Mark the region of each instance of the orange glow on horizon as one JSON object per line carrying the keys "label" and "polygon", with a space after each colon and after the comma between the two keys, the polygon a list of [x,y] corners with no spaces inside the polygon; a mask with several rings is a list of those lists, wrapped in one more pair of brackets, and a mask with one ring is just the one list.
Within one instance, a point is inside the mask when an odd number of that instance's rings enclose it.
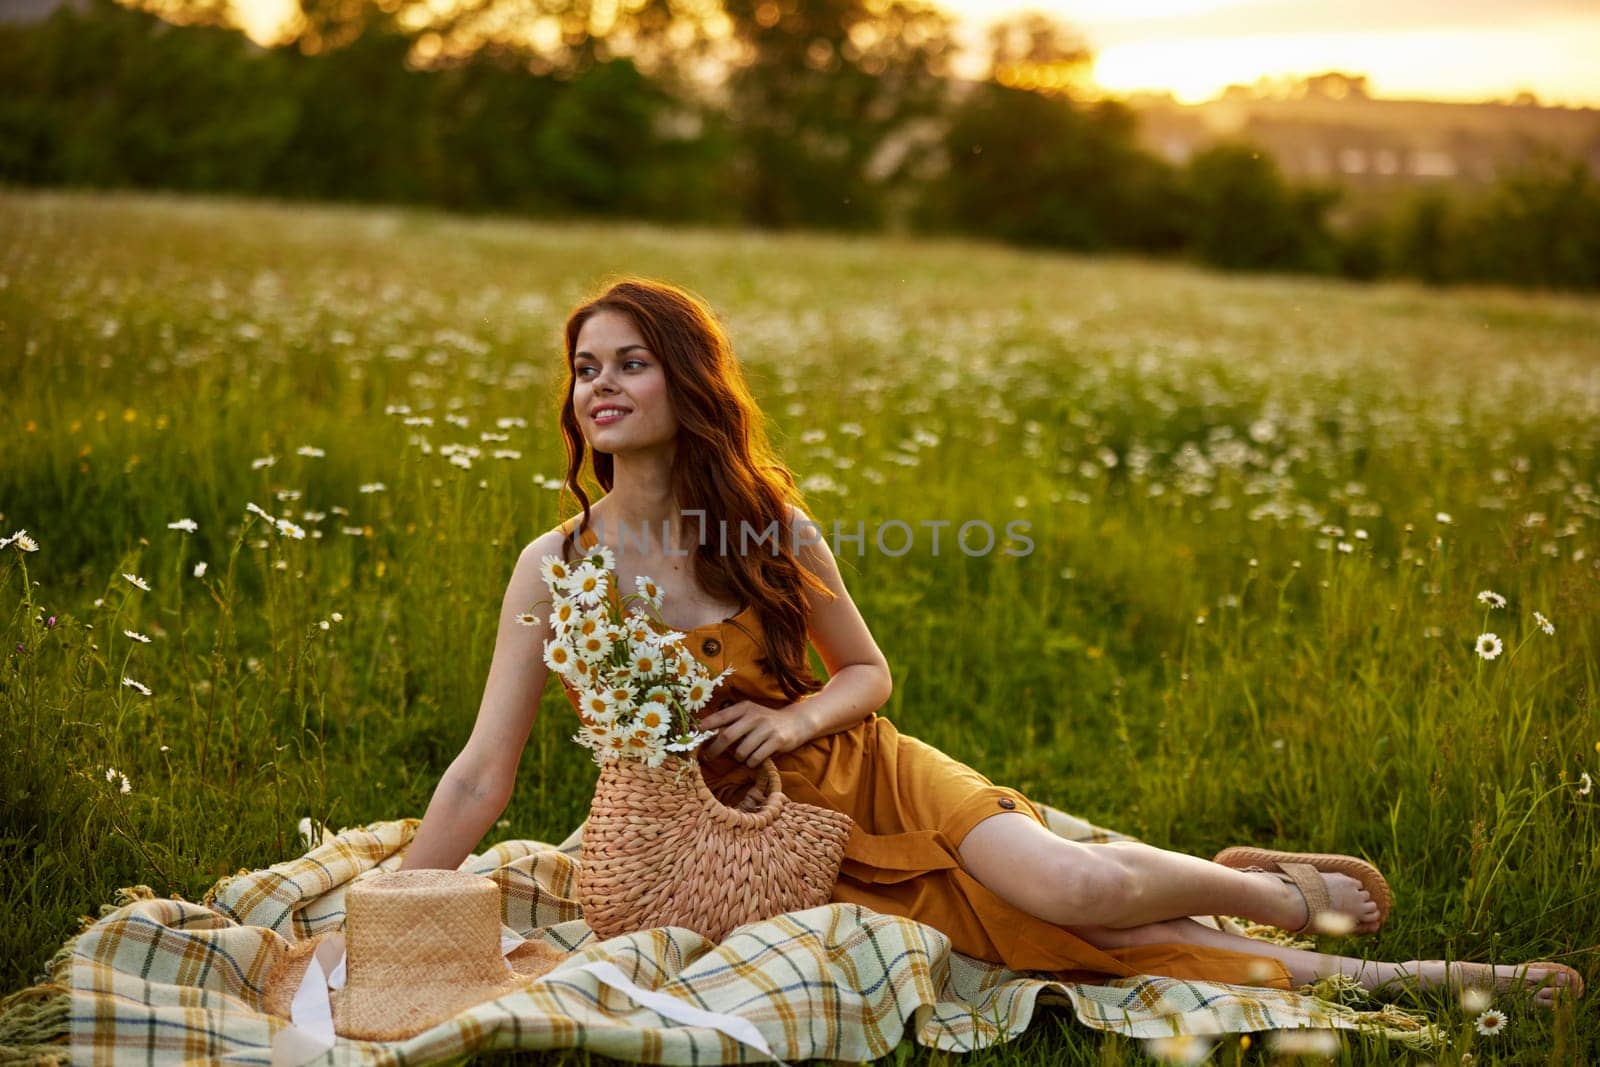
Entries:
{"label": "orange glow on horizon", "polygon": [[[1027,9],[1042,10],[1082,33],[1095,55],[1091,83],[1113,96],[1145,91],[1170,93],[1180,102],[1192,104],[1215,98],[1230,84],[1248,85],[1333,71],[1366,76],[1373,96],[1464,101],[1508,99],[1526,90],[1548,105],[1600,106],[1600,18],[1578,12],[1474,22],[1445,15],[1424,26],[1424,0],[1393,0],[1395,8],[1417,7],[1417,17],[1384,27],[1327,29],[1337,22],[1330,4],[1285,0],[1055,0],[1028,5],[1025,0],[935,0],[958,20],[956,31],[964,52],[954,65],[958,74],[972,78],[984,73],[987,24]],[[231,0],[235,20],[249,37],[265,46],[283,40],[299,15],[298,0]],[[447,7],[450,0],[431,0],[429,7]]]}

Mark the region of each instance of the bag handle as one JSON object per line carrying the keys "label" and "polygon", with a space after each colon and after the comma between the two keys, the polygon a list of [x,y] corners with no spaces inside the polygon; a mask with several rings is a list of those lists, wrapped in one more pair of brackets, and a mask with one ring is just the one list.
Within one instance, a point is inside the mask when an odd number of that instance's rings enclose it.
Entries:
{"label": "bag handle", "polygon": [[760,786],[765,789],[766,799],[762,806],[754,812],[742,811],[727,805],[715,797],[707,785],[697,759],[691,759],[694,788],[708,816],[720,823],[731,828],[753,831],[765,829],[776,820],[786,799],[782,789],[781,777],[774,761],[770,757],[763,760],[760,770]]}

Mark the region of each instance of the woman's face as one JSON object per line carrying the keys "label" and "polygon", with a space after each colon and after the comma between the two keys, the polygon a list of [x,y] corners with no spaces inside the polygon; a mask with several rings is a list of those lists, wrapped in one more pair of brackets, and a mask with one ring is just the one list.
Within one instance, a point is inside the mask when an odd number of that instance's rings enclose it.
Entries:
{"label": "woman's face", "polygon": [[[580,329],[575,348],[573,402],[575,413],[591,449],[612,454],[661,446],[674,441],[679,427],[669,398],[665,373],[658,354],[649,350],[629,315],[610,310],[602,310],[590,316]],[[626,410],[626,415],[597,422],[595,416],[609,406]]]}

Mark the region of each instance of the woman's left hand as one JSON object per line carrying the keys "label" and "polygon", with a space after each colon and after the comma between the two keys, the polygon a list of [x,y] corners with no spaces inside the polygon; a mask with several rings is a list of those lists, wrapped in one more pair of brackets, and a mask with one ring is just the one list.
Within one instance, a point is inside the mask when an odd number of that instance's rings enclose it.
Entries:
{"label": "woman's left hand", "polygon": [[766,759],[776,754],[793,750],[808,739],[794,707],[770,708],[745,699],[729,704],[705,716],[698,724],[698,729],[719,731],[716,737],[705,743],[704,750],[707,756],[714,757],[731,748],[734,758],[752,767],[758,767]]}

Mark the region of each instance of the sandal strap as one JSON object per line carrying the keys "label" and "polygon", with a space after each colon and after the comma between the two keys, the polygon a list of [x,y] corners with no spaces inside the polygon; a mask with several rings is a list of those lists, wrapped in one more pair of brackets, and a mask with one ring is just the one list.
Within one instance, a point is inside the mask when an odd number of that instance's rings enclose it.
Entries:
{"label": "sandal strap", "polygon": [[1281,862],[1277,865],[1287,881],[1295,885],[1304,898],[1307,908],[1306,922],[1300,929],[1290,932],[1301,933],[1313,929],[1317,916],[1332,909],[1331,898],[1321,873],[1312,865],[1303,863]]}

